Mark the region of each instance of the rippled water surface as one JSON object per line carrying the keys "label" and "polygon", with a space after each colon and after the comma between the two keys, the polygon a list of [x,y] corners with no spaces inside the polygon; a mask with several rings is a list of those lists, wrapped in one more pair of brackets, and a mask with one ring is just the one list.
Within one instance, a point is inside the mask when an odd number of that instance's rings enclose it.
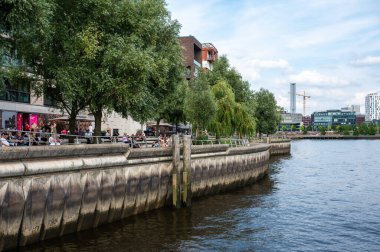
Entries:
{"label": "rippled water surface", "polygon": [[255,185],[220,195],[194,200],[191,208],[174,211],[170,209],[161,209],[147,213],[91,231],[84,232],[25,248],[28,251],[199,251],[380,251],[380,140],[330,140],[326,141],[310,140],[292,142],[292,154],[272,161],[268,176]]}

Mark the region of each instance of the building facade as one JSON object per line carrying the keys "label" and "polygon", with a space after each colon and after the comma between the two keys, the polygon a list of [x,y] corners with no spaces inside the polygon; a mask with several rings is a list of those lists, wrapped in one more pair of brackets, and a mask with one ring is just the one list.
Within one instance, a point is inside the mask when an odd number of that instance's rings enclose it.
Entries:
{"label": "building facade", "polygon": [[312,115],[313,127],[315,128],[319,128],[317,127],[322,126],[326,128],[330,126],[347,125],[355,125],[356,123],[356,117],[355,112],[346,112],[339,110],[328,110],[326,111],[314,112]]}
{"label": "building facade", "polygon": [[368,121],[376,120],[380,120],[380,94],[378,93],[370,93],[372,94],[368,94],[365,98],[365,120]]}
{"label": "building facade", "polygon": [[218,51],[215,46],[211,43],[203,43],[202,46],[202,68],[206,70],[213,70],[213,67],[214,61],[215,63],[218,58]]}
{"label": "building facade", "polygon": [[302,120],[302,114],[298,113],[289,113],[283,112],[285,113],[281,113],[281,119],[280,130],[284,125],[289,131],[293,125],[298,129],[300,128]]}
{"label": "building facade", "polygon": [[184,65],[186,68],[186,79],[190,80],[195,78],[198,74],[199,72],[202,68],[202,45],[195,37],[191,36],[188,36],[184,37],[179,37],[180,44],[182,48],[183,61]]}
{"label": "building facade", "polygon": [[311,125],[311,116],[303,116],[302,118],[302,122],[305,127],[307,127]]}

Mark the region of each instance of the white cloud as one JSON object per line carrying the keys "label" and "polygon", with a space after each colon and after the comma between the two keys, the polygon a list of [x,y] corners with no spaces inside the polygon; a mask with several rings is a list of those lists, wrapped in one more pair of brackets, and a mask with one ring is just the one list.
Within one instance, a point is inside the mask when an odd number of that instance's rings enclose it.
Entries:
{"label": "white cloud", "polygon": [[[296,82],[299,93],[305,90],[306,94],[312,96],[307,102],[307,112],[337,108],[350,104],[358,104],[363,105],[365,94],[379,89],[380,77],[377,67],[358,67],[380,64],[379,19],[380,7],[378,0],[365,0],[365,4],[356,0],[346,0],[350,4],[337,0],[303,1],[296,0],[282,1],[270,0],[266,1],[252,0],[231,1],[227,0],[212,0],[208,1],[198,0],[189,1],[181,0],[167,0],[170,9],[174,17],[183,25],[181,32],[182,37],[191,34],[201,42],[212,42],[217,48],[220,55],[226,54],[232,66],[241,73],[243,78],[251,83],[251,88],[257,90],[262,87],[274,93],[278,100],[278,104],[288,109],[289,105],[289,82]],[[302,97],[297,97],[297,111],[302,113]]]}
{"label": "white cloud", "polygon": [[261,68],[278,69],[285,69],[289,68],[289,64],[286,60],[282,59],[274,60],[263,60],[255,59],[250,61],[253,67]]}
{"label": "white cloud", "polygon": [[338,78],[334,76],[324,75],[314,70],[307,70],[303,71],[298,74],[294,74],[289,76],[289,81],[287,82],[293,82],[305,84],[312,84],[318,86],[334,85],[335,86],[345,86],[349,85],[349,82],[345,80],[341,79]]}
{"label": "white cloud", "polygon": [[380,57],[367,56],[367,57],[360,59],[355,60],[351,62],[352,65],[361,66],[375,65],[380,64]]}

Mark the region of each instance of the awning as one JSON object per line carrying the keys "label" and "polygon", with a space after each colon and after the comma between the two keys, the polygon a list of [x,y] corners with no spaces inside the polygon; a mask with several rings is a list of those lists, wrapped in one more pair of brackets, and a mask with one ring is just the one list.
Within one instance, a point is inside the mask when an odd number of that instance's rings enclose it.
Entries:
{"label": "awning", "polygon": [[[94,122],[95,120],[93,116],[80,115],[79,114],[76,118],[77,121],[86,122]],[[49,119],[49,121],[69,121],[69,116],[67,115],[66,115],[56,118]]]}
{"label": "awning", "polygon": [[[168,123],[160,123],[159,126],[163,126],[174,127],[176,127]],[[148,121],[147,126],[154,127],[156,126],[156,123],[154,122],[149,122]]]}

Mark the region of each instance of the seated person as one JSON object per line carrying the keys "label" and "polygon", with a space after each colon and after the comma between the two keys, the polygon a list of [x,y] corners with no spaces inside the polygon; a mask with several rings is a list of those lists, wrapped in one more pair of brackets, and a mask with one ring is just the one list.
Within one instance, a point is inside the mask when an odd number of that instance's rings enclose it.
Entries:
{"label": "seated person", "polygon": [[15,144],[15,145],[19,146],[23,146],[25,144],[24,139],[21,132],[17,132],[15,136],[13,137]]}
{"label": "seated person", "polygon": [[55,145],[61,145],[60,135],[56,135],[55,138]]}
{"label": "seated person", "polygon": [[153,147],[158,148],[156,147],[160,147],[160,145],[159,141],[155,141],[152,146]]}
{"label": "seated person", "polygon": [[129,143],[130,141],[127,134],[125,132],[122,138],[123,143]]}
{"label": "seated person", "polygon": [[2,147],[7,147],[11,146],[7,139],[8,137],[8,135],[7,134],[2,132],[1,135],[0,142]]}
{"label": "seated person", "polygon": [[53,134],[49,137],[49,145],[56,145],[56,139]]}

